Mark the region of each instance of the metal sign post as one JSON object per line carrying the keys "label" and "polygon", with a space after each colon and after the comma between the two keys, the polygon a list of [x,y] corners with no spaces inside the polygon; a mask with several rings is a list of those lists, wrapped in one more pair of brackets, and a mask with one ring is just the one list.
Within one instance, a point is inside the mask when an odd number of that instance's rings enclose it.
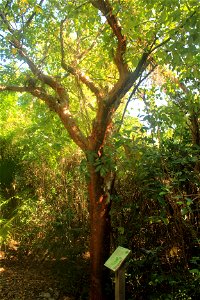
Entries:
{"label": "metal sign post", "polygon": [[119,246],[105,263],[104,265],[110,269],[115,272],[115,300],[125,300],[125,271],[126,265],[125,263],[127,259],[130,255],[131,254],[131,250]]}

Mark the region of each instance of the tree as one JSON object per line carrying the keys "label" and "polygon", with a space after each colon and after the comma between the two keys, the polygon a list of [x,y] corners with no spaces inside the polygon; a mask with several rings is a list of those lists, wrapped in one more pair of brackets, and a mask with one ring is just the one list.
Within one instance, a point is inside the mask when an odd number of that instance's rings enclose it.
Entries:
{"label": "tree", "polygon": [[72,139],[82,150],[86,156],[89,175],[88,189],[90,205],[90,230],[91,280],[90,299],[106,299],[103,265],[109,254],[110,246],[110,215],[111,201],[109,196],[112,179],[112,172],[109,167],[105,170],[101,166],[104,155],[104,147],[108,137],[112,131],[112,120],[115,112],[132,87],[134,92],[155,68],[153,57],[154,53],[158,62],[164,63],[163,53],[160,49],[177,41],[185,38],[184,26],[189,18],[196,20],[198,1],[151,1],[120,1],[98,0],[84,1],[80,0],[72,1],[41,1],[27,0],[15,1],[3,0],[1,6],[1,28],[2,85],[0,91],[5,93],[9,92],[28,93],[34,98],[42,99],[50,109],[56,112]]}

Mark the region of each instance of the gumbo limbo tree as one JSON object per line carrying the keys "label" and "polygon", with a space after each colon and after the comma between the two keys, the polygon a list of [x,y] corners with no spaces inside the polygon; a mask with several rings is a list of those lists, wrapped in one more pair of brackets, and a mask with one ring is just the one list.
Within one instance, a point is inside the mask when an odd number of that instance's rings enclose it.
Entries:
{"label": "gumbo limbo tree", "polygon": [[170,63],[167,48],[175,43],[180,46],[188,35],[188,22],[195,19],[198,1],[165,1],[161,0],[119,1],[99,0],[89,1],[77,0],[71,1],[65,0],[2,0],[0,6],[1,80],[0,91],[4,93],[15,92],[20,94],[27,93],[34,100],[39,99],[45,102],[47,106],[57,114],[72,139],[86,155],[89,176],[88,187],[91,231],[90,242],[91,268],[91,278],[90,299],[106,299],[104,269],[103,264],[109,255],[110,245],[110,218],[109,213],[111,205],[110,190],[112,179],[112,173],[108,166],[101,168],[104,156],[104,146],[111,132],[111,124],[115,112],[124,99],[132,95],[158,64]]}

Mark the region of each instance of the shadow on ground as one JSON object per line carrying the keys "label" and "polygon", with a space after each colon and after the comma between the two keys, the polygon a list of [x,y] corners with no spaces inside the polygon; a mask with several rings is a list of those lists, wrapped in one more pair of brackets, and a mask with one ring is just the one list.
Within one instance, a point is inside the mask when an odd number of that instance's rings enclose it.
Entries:
{"label": "shadow on ground", "polygon": [[60,260],[58,261],[54,260],[36,261],[29,257],[18,258],[17,256],[7,259],[3,253],[0,258],[0,300],[69,300],[88,299],[88,278],[89,260],[81,257]]}

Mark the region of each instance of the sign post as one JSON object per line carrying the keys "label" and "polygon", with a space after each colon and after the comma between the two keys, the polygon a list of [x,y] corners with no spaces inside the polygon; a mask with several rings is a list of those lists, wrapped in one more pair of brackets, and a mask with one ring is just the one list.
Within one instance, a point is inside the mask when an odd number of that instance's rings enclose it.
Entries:
{"label": "sign post", "polygon": [[125,271],[126,265],[125,263],[127,259],[130,255],[131,254],[131,250],[119,246],[113,253],[105,263],[104,265],[110,269],[115,272],[115,300],[125,300]]}

